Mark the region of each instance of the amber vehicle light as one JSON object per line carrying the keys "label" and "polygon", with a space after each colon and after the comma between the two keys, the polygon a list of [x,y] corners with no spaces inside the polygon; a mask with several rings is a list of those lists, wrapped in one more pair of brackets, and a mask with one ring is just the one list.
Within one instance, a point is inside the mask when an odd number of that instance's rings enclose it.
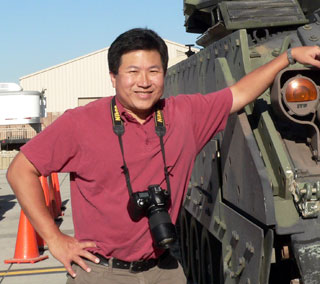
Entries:
{"label": "amber vehicle light", "polygon": [[305,78],[294,78],[288,85],[285,91],[285,94],[287,102],[301,102],[312,101],[317,99],[317,91],[316,87],[313,82]]}

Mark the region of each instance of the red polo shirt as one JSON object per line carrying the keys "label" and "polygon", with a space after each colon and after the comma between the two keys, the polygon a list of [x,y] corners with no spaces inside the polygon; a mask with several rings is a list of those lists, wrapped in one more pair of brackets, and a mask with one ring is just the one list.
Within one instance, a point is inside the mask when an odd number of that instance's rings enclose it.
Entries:
{"label": "red polo shirt", "polygon": [[[98,249],[95,251],[107,257],[114,257],[128,261],[157,257],[161,252],[156,250],[153,246],[148,224],[148,220],[145,216],[138,222],[134,222],[130,219],[127,209],[129,196],[123,172],[121,168],[123,164],[118,138],[113,131],[110,110],[111,97],[106,97],[82,107],[67,111],[52,124],[25,145],[21,150],[24,154],[34,165],[42,175],[48,175],[52,172],[70,172],[71,182],[71,195],[73,219],[76,238],[82,241],[90,240],[96,242]],[[225,89],[218,92],[206,95],[181,95],[163,100],[163,112],[167,131],[164,139],[167,165],[169,169],[172,194],[172,205],[169,210],[173,223],[176,222],[178,214],[190,177],[195,157],[212,136],[224,128],[232,105],[232,97],[230,89]],[[133,191],[142,191],[152,184],[160,184],[162,188],[167,189],[164,173],[164,167],[159,139],[155,132],[153,114],[141,125],[129,115],[117,100],[117,104],[125,126],[125,132],[123,136],[124,155],[129,169]]]}

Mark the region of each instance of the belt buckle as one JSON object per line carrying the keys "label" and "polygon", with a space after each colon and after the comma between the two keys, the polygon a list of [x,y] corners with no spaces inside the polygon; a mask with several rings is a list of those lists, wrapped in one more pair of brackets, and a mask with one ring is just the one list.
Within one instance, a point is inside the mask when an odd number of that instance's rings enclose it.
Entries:
{"label": "belt buckle", "polygon": [[138,261],[134,261],[130,263],[129,272],[135,272],[133,273],[140,272],[144,271],[144,260],[140,260]]}
{"label": "belt buckle", "polygon": [[134,267],[134,262],[130,262],[129,271],[131,273],[135,272],[134,269],[133,265]]}
{"label": "belt buckle", "polygon": [[130,262],[129,271],[131,274],[133,272],[132,267],[133,269],[133,262]]}
{"label": "belt buckle", "polygon": [[108,259],[104,257],[99,255],[99,257],[98,257],[100,260],[99,264],[105,266],[105,267],[109,267],[109,259]]}

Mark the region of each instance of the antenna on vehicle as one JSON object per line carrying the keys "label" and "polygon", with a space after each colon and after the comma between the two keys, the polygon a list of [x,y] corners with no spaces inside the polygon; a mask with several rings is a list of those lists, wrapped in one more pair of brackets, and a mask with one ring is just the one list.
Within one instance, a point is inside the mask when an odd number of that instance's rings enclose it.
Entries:
{"label": "antenna on vehicle", "polygon": [[186,44],[185,46],[189,48],[190,49],[186,52],[184,53],[188,56],[187,57],[193,56],[191,55],[195,54],[195,52],[191,50],[191,46],[192,47],[195,45],[193,44]]}

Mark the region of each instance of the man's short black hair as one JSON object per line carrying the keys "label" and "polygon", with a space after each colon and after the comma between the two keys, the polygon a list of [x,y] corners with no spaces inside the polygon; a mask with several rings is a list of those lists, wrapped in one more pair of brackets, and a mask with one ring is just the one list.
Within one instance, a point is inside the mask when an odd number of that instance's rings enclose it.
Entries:
{"label": "man's short black hair", "polygon": [[111,45],[108,51],[108,59],[109,71],[116,75],[118,72],[119,67],[121,63],[121,58],[123,54],[133,51],[140,50],[154,50],[159,52],[161,59],[164,73],[166,73],[168,61],[168,52],[167,47],[163,39],[155,32],[153,30],[140,28],[135,28],[125,32],[117,37]]}

